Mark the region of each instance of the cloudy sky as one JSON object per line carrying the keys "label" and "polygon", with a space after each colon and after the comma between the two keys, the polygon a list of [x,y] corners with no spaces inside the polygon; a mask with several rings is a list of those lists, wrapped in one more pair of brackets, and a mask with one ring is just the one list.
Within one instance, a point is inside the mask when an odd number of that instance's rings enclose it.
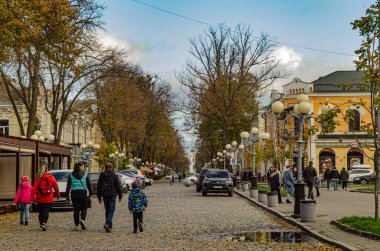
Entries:
{"label": "cloudy sky", "polygon": [[[173,74],[182,69],[188,59],[190,46],[189,40],[202,34],[209,27],[205,24],[179,17],[180,15],[212,25],[223,23],[231,27],[241,24],[250,25],[256,33],[265,32],[276,38],[280,45],[278,52],[282,67],[292,73],[289,78],[276,83],[274,87],[282,91],[281,85],[291,81],[295,76],[305,81],[311,81],[337,70],[353,70],[354,50],[358,48],[361,40],[357,31],[353,31],[350,22],[364,15],[366,10],[375,0],[370,1],[362,0],[215,0],[102,0],[106,8],[104,18],[106,31],[101,36],[101,41],[106,45],[124,47],[128,52],[129,58],[142,66],[144,70],[158,74],[172,85],[174,90],[179,91],[179,86]],[[318,51],[319,50],[347,54],[343,55]],[[313,48],[318,50],[307,50],[301,47]]]}

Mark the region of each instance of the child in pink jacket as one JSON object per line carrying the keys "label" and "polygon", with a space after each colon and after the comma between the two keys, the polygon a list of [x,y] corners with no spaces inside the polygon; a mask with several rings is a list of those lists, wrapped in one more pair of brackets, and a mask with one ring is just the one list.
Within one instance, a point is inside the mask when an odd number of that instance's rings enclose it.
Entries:
{"label": "child in pink jacket", "polygon": [[[29,177],[27,176],[22,176],[21,179],[21,183],[17,191],[17,193],[13,203],[13,205],[15,205],[20,202],[20,224],[23,225],[28,225],[29,220],[29,216],[30,200],[33,187],[29,184]],[[24,214],[25,216],[25,223],[24,220]]]}

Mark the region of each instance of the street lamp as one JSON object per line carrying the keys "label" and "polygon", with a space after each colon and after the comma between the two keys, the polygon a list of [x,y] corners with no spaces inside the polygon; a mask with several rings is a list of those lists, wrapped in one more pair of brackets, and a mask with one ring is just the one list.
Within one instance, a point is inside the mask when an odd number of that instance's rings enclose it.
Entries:
{"label": "street lamp", "polygon": [[90,140],[87,145],[83,143],[83,144],[80,145],[81,152],[79,161],[87,162],[88,164],[88,169],[87,171],[91,170],[92,166],[92,156],[100,149],[100,145],[96,144],[93,144]]}
{"label": "street lamp", "polygon": [[309,97],[305,94],[299,94],[296,99],[297,103],[294,108],[291,116],[295,118],[299,121],[299,132],[297,144],[298,145],[297,168],[298,171],[297,182],[295,185],[295,196],[294,213],[294,217],[300,217],[300,201],[305,199],[305,191],[304,184],[302,180],[302,168],[303,138],[304,122],[312,117],[310,113],[311,107],[309,102]]}
{"label": "street lamp", "polygon": [[45,139],[49,142],[53,142],[55,138],[53,134],[48,134],[46,137],[42,135],[42,132],[38,130],[36,130],[32,136],[29,138],[33,140],[45,141]]}
{"label": "street lamp", "polygon": [[[280,101],[274,101],[276,102],[272,103],[271,107],[274,114],[275,122],[275,131],[273,137],[274,155],[274,163],[276,166],[276,153],[278,149],[276,149],[278,145],[279,141],[278,136],[279,138],[278,122],[279,118],[284,110],[285,109],[284,104]],[[279,167],[279,162],[278,165]]]}
{"label": "street lamp", "polygon": [[109,159],[110,157],[111,161],[116,163],[116,170],[118,170],[119,159],[120,160],[122,160],[125,156],[125,154],[123,152],[119,153],[120,152],[116,151],[113,153],[109,154]]}
{"label": "street lamp", "polygon": [[[266,139],[267,141],[270,137],[270,134],[266,132],[262,133],[259,133],[259,138],[262,140],[263,144],[262,143],[263,154],[265,151],[265,147]],[[267,160],[264,159],[264,162],[265,176],[267,172]],[[269,177],[266,177],[266,181],[268,178]]]}

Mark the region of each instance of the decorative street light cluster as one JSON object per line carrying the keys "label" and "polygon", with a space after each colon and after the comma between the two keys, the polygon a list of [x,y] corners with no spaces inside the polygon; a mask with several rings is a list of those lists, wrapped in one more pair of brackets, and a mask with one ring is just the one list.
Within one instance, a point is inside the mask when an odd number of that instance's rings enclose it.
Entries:
{"label": "decorative street light cluster", "polygon": [[92,156],[100,149],[100,145],[96,144],[93,144],[90,140],[87,144],[87,145],[83,143],[83,144],[80,145],[81,152],[80,155],[80,159],[79,161],[87,162],[88,164],[88,170],[86,171],[90,171],[92,167]]}
{"label": "decorative street light cluster", "polygon": [[[302,170],[303,138],[304,122],[312,117],[312,114],[309,114],[310,110],[311,110],[311,106],[309,102],[309,97],[305,94],[299,94],[296,99],[297,104],[293,108],[293,113],[290,115],[299,121],[299,129],[297,145],[298,145],[297,168],[298,171],[297,182],[295,186],[295,197],[294,212],[294,216],[298,217],[300,214],[300,201],[306,198],[305,197],[304,184],[302,180]],[[272,104],[272,110],[275,114],[279,114],[283,112],[284,108],[284,103],[277,101]],[[322,112],[327,112],[332,107],[328,105],[324,105],[322,108]]]}
{"label": "decorative street light cluster", "polygon": [[130,165],[132,163],[134,167],[138,168],[142,161],[140,158],[135,157],[130,159],[129,160]]}
{"label": "decorative street light cluster", "polygon": [[[245,131],[240,134],[240,136],[242,140],[243,149],[248,149],[248,148],[251,142],[252,146],[252,172],[253,176],[251,182],[253,191],[254,189],[255,191],[251,193],[251,197],[256,198],[256,197],[258,186],[257,187],[258,181],[258,177],[256,171],[255,161],[256,153],[256,143],[260,141],[260,139],[264,142],[270,138],[270,134],[266,132],[260,133],[258,128],[257,127],[253,127],[250,132],[250,133]],[[244,160],[243,162],[243,168],[244,166]]]}
{"label": "decorative street light cluster", "polygon": [[42,132],[38,130],[36,130],[32,136],[29,138],[33,140],[46,141],[44,140],[51,142],[53,142],[55,138],[53,134],[48,134],[46,137],[42,135]]}

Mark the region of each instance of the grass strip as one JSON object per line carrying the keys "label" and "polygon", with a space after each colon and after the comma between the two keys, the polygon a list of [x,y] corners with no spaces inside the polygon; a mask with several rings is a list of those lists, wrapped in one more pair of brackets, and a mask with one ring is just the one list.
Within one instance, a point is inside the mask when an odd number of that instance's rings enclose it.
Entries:
{"label": "grass strip", "polygon": [[380,235],[380,220],[376,221],[373,217],[367,217],[352,216],[348,217],[344,217],[338,220],[337,221],[350,227],[355,228],[353,229],[369,232],[375,234]]}

